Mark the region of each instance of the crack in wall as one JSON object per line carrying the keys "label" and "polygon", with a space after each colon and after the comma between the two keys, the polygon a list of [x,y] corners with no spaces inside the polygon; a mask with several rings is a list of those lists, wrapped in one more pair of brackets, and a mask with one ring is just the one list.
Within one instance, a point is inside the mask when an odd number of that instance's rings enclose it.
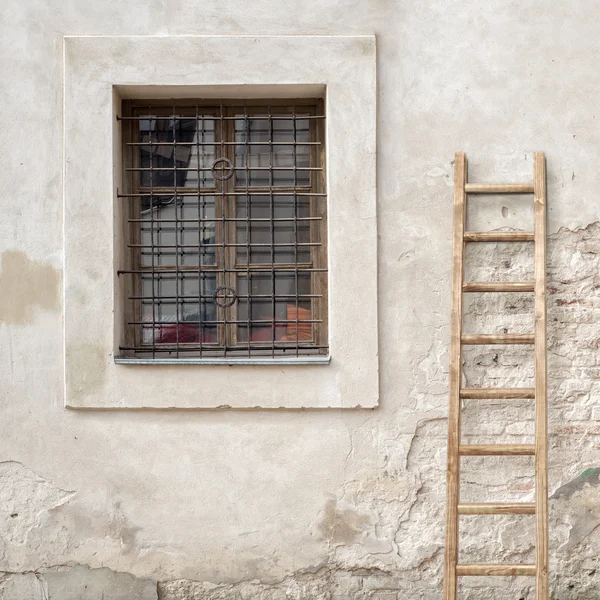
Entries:
{"label": "crack in wall", "polygon": [[[418,592],[424,600],[437,599],[441,583],[444,537],[448,352],[447,327],[437,325],[427,349],[411,362],[410,401],[401,405],[397,423],[378,429],[376,413],[359,420],[350,415],[341,417],[348,431],[343,484],[326,498],[311,533],[325,548],[317,565],[296,570],[274,580],[254,576],[260,568],[246,569],[251,575],[227,582],[170,578],[138,579],[84,566],[95,561],[91,547],[83,549],[88,540],[114,541],[115,556],[150,553],[159,541],[144,539],[144,531],[128,522],[120,506],[112,506],[111,515],[92,514],[86,505],[75,505],[75,492],[62,490],[16,461],[0,462],[0,508],[2,512],[0,561],[0,600],[13,600],[5,590],[24,590],[43,581],[50,600],[59,588],[65,599],[81,581],[94,580],[93,588],[106,598],[136,598],[130,586],[141,586],[142,599],[181,600],[280,600],[310,598],[316,600],[409,598]],[[597,496],[600,472],[600,423],[597,351],[600,343],[597,325],[600,320],[600,224],[594,223],[575,231],[562,229],[548,238],[548,311],[551,486],[554,490],[550,507],[553,586],[562,600],[576,600],[577,585],[584,594],[600,593],[597,580],[600,532]],[[525,440],[532,417],[528,402],[465,404],[465,440],[483,436],[489,442]],[[521,500],[533,493],[524,463],[477,459],[462,481],[478,501]],[[479,560],[493,541],[496,561],[530,557],[534,546],[517,520],[471,521],[461,540],[464,550]],[[522,366],[522,354],[505,356],[497,349],[465,357],[465,374],[468,385],[481,385],[487,376],[507,386],[520,386],[532,378],[530,366]],[[507,326],[504,315],[509,312],[512,326],[526,328],[531,301],[514,294],[509,300],[482,304],[476,300],[466,307],[465,320],[490,332]],[[530,587],[502,581],[499,588],[473,587],[473,582],[464,582],[464,598],[488,599],[495,588],[498,598],[532,597]],[[47,554],[49,537],[53,537],[55,559],[75,553],[87,557],[80,565],[68,561],[29,570],[37,554]],[[527,267],[516,253],[498,266],[494,278],[525,276]],[[497,245],[475,254],[476,264],[491,264]],[[16,550],[30,544],[33,551],[14,560]],[[497,315],[489,314],[488,308],[497,308]],[[240,566],[249,559],[239,555]],[[110,558],[111,545],[103,556]]]}

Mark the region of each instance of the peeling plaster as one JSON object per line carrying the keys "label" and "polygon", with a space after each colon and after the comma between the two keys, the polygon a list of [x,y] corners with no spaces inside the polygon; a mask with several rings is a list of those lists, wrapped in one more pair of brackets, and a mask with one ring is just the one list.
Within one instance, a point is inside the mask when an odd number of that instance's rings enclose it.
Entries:
{"label": "peeling plaster", "polygon": [[364,527],[370,523],[369,517],[358,513],[350,508],[338,508],[337,504],[335,500],[329,500],[326,504],[321,522],[319,526],[323,536],[329,544],[338,545],[349,545],[355,542],[360,535]]}
{"label": "peeling plaster", "polygon": [[566,483],[559,487],[550,497],[550,499],[570,498],[576,492],[583,489],[586,486],[594,487],[600,485],[600,468],[591,468],[586,470],[573,480]]}
{"label": "peeling plaster", "polygon": [[[441,581],[444,538],[446,421],[444,383],[447,379],[447,342],[435,339],[412,363],[411,394],[422,411],[421,418],[379,432],[376,413],[353,423],[351,417],[344,417],[344,429],[345,483],[325,500],[310,534],[323,544],[323,553],[316,567],[299,569],[280,579],[261,576],[265,564],[253,552],[241,558],[245,575],[238,582],[217,577],[209,581],[158,576],[158,597],[164,600],[290,599],[348,597],[360,599],[409,597],[418,579],[423,598],[436,598]],[[589,362],[589,349],[596,339],[597,256],[594,239],[600,240],[600,227],[595,224],[575,232],[563,230],[551,237],[549,247],[549,335],[551,431],[551,483],[561,469],[570,471],[573,462],[594,459],[599,428],[588,421],[598,392],[596,367]],[[86,565],[95,561],[92,540],[103,539],[103,557],[118,549],[120,559],[132,562],[141,551],[145,559],[161,556],[160,541],[148,542],[144,528],[129,521],[119,501],[103,509],[89,507],[16,461],[0,463],[2,504],[6,512],[0,536],[4,543],[3,561],[18,567],[0,578],[0,590],[52,590],[52,584],[74,589],[86,577],[80,567],[60,576],[47,574],[51,567],[36,565],[34,580],[25,569],[32,559],[18,549],[24,546],[43,556],[51,537],[55,556],[86,557]],[[597,497],[600,469],[594,466],[556,488],[551,504],[551,549],[566,570],[583,573],[584,589],[596,590],[593,577],[600,526]],[[509,518],[472,518],[460,545],[466,558],[493,561],[526,561],[534,559],[533,534],[521,521]],[[524,462],[476,459],[464,469],[465,498],[477,501],[532,499],[533,488]],[[526,400],[512,403],[465,403],[465,440],[526,441],[532,432],[533,415]],[[465,375],[468,385],[480,385],[486,376],[514,386],[523,385],[532,375],[521,355],[504,356],[499,350],[482,350],[465,359]],[[510,327],[526,327],[530,302],[516,296],[483,306],[476,301],[465,307],[465,323],[488,330],[504,326],[507,312],[514,320]],[[521,278],[527,268],[518,252],[498,266],[497,277]],[[531,588],[503,580],[496,589],[497,598],[531,597]],[[556,570],[554,584],[566,600],[576,599]],[[478,590],[485,599],[493,588],[470,587],[471,582],[462,583],[465,599]],[[474,264],[490,262],[492,255],[474,255]],[[370,456],[379,458],[378,468],[365,468]],[[570,272],[563,265],[567,256],[575,258]],[[251,537],[253,545],[261,544],[259,530]],[[126,581],[137,582],[137,575],[131,574]],[[116,587],[127,589],[125,580]]]}
{"label": "peeling plaster", "polygon": [[156,581],[148,579],[139,579],[128,573],[118,572],[107,568],[91,569],[84,565],[72,564],[74,565],[62,565],[40,571],[24,573],[4,573],[0,583],[0,600],[158,600]]}
{"label": "peeling plaster", "polygon": [[17,461],[5,461],[0,463],[0,538],[5,546],[9,544],[25,544],[29,533],[33,528],[38,527],[47,512],[61,506],[72,498],[75,492],[62,490],[47,480],[32,471]]}
{"label": "peeling plaster", "polygon": [[344,599],[361,600],[396,600],[398,592],[408,594],[412,587],[410,581],[404,581],[390,572],[376,568],[368,569],[346,569],[335,566],[321,568],[313,572],[297,573],[273,584],[266,584],[256,580],[224,585],[215,583],[189,580],[175,580],[158,582],[158,600],[233,600],[250,598],[260,600],[340,600]]}
{"label": "peeling plaster", "polygon": [[[534,4],[492,2],[353,2],[350,8],[337,0],[311,3],[239,2],[232,8],[212,1],[89,2],[83,11],[67,3],[7,1],[9,18],[2,37],[6,115],[2,133],[12,142],[2,172],[4,199],[1,238],[9,249],[8,270],[0,271],[2,322],[14,325],[4,338],[8,362],[0,374],[4,428],[0,433],[3,458],[15,458],[43,473],[62,468],[60,486],[18,464],[0,467],[3,479],[0,532],[1,600],[34,600],[51,588],[49,571],[65,572],[52,581],[76,596],[94,578],[94,599],[135,598],[131,585],[141,579],[150,600],[439,600],[441,591],[444,532],[452,191],[451,155],[458,149],[467,151],[472,181],[527,181],[531,176],[530,147],[545,149],[548,159],[548,310],[550,440],[550,547],[552,600],[597,600],[600,596],[600,543],[595,476],[581,478],[584,467],[600,467],[599,224],[574,228],[598,219],[598,94],[596,5],[588,0],[576,9],[548,2],[542,15]],[[366,418],[352,411],[277,411],[227,413],[73,413],[43,399],[61,397],[63,363],[60,302],[47,299],[29,280],[47,265],[30,257],[60,256],[64,247],[61,183],[62,103],[61,36],[66,30],[76,35],[314,33],[330,35],[378,32],[378,254],[381,405]],[[531,559],[530,516],[463,519],[461,549],[476,560],[519,561]],[[531,464],[518,459],[465,460],[465,492],[474,501],[532,500]],[[527,441],[534,424],[530,401],[465,403],[465,440]],[[482,350],[465,357],[466,378],[470,384],[519,385],[533,376],[524,354]],[[513,295],[465,305],[465,321],[482,331],[531,327],[531,298]],[[520,260],[526,249],[478,245],[471,266],[476,274],[496,280],[526,277],[528,266]],[[534,586],[527,578],[469,578],[461,582],[461,600],[534,600]],[[477,198],[477,222],[488,229],[529,228],[523,219],[525,198]],[[93,350],[73,348],[82,374],[77,384],[102,393],[101,376],[88,371]],[[109,201],[106,221],[89,218],[82,226],[104,240],[113,218]],[[73,286],[96,282],[101,269],[90,260]],[[330,545],[320,526],[331,536],[344,518],[350,535]],[[43,316],[43,327],[28,336],[18,335],[17,327]],[[162,396],[178,394],[167,377]],[[87,136],[85,143],[93,151],[100,136]],[[131,575],[113,577],[100,566]],[[84,189],[73,206],[91,198]],[[481,49],[465,59],[465,47]],[[71,488],[78,493],[61,504]],[[358,320],[346,324],[356,332]]]}

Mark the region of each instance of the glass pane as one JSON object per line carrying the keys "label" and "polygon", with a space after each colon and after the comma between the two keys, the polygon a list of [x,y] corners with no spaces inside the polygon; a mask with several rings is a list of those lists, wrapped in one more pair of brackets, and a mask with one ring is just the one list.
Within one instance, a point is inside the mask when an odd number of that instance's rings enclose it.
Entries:
{"label": "glass pane", "polygon": [[311,294],[311,278],[309,273],[275,273],[274,277],[270,274],[257,274],[248,276],[238,276],[238,320],[247,322],[238,324],[238,338],[240,342],[248,342],[248,335],[251,342],[271,342],[275,341],[288,342],[311,342],[312,335],[311,313],[311,298],[306,296]]}
{"label": "glass pane", "polygon": [[153,170],[141,170],[140,183],[141,187],[214,187],[214,182],[210,168],[215,158],[215,142],[214,119],[209,116],[200,116],[196,118],[177,119],[163,118],[148,118],[139,120],[140,142],[145,145],[140,146],[140,167]]}
{"label": "glass pane", "polygon": [[146,267],[155,266],[206,266],[216,264],[216,234],[217,228],[214,196],[201,195],[194,196],[160,196],[142,198],[141,249],[141,265]]}
{"label": "glass pane", "polygon": [[235,164],[236,168],[241,167],[245,170],[236,170],[236,185],[252,187],[287,186],[310,186],[310,170],[304,170],[310,167],[310,146],[305,143],[310,141],[310,119],[295,118],[285,119],[281,118],[271,119],[266,115],[252,116],[237,115],[235,126],[236,145]]}
{"label": "glass pane", "polygon": [[217,343],[216,308],[212,298],[216,287],[216,275],[209,273],[169,273],[142,275],[142,320],[149,324],[143,326],[143,343],[179,344],[198,342]]}
{"label": "glass pane", "polygon": [[247,264],[249,250],[251,263],[269,264],[273,263],[286,264],[309,263],[311,259],[310,246],[304,244],[310,244],[310,221],[305,219],[310,216],[310,202],[308,197],[294,197],[294,195],[247,195],[236,199],[236,217],[246,220],[237,222],[237,231],[236,242],[248,245],[237,249],[237,264]]}

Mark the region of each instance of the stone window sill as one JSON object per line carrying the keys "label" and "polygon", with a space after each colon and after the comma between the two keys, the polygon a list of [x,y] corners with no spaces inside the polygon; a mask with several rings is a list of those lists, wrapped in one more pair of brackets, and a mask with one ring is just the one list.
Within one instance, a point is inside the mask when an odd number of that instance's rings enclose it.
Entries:
{"label": "stone window sill", "polygon": [[126,365],[223,365],[231,366],[238,365],[304,365],[329,365],[331,361],[330,356],[298,357],[254,358],[250,359],[246,358],[232,358],[228,359],[218,358],[139,358],[123,356],[115,356],[114,360],[115,364]]}

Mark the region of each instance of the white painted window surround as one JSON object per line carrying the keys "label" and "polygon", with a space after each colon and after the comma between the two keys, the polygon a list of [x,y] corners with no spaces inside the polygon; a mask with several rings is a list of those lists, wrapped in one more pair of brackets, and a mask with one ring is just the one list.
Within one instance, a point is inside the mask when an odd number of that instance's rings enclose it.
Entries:
{"label": "white painted window surround", "polygon": [[[374,36],[153,36],[109,37],[65,37],[64,62],[65,367],[65,404],[72,408],[372,408],[378,405],[377,262],[376,201],[376,49]],[[313,97],[323,95],[326,101],[330,358],[313,362],[283,359],[237,364],[216,364],[208,359],[190,364],[145,364],[141,361],[119,364],[117,360],[122,322],[117,255],[121,247],[121,218],[115,192],[120,183],[120,133],[116,118],[122,98],[197,97],[208,98]]]}

